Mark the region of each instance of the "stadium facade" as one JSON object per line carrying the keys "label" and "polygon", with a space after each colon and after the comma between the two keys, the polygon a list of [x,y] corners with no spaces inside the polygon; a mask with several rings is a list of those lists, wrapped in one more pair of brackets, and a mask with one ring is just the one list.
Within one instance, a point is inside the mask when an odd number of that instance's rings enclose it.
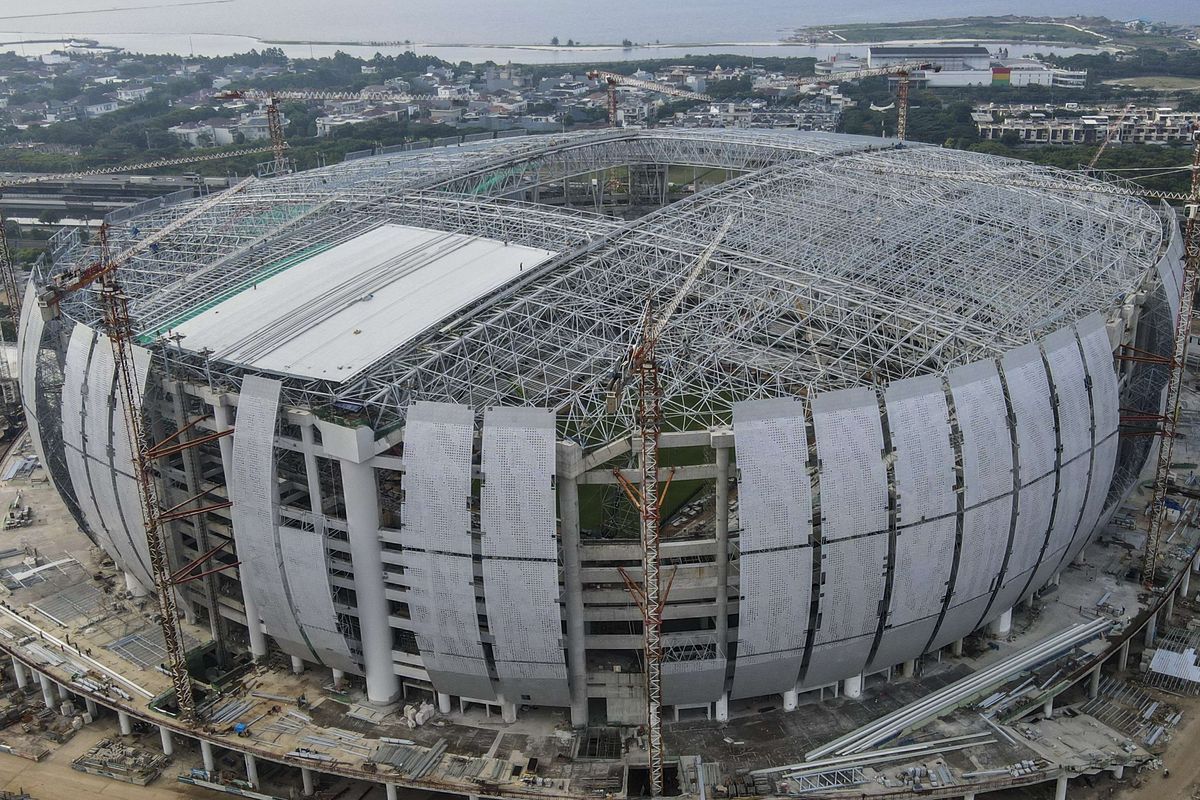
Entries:
{"label": "stadium facade", "polygon": [[[1006,614],[1068,566],[1133,486],[1153,438],[1123,436],[1122,409],[1158,410],[1165,374],[1153,362],[1113,359],[1118,346],[1167,353],[1180,285],[1182,248],[1173,216],[1135,199],[1088,190],[1083,178],[995,157],[827,133],[663,130],[515,138],[383,154],[247,185],[120,270],[137,327],[144,410],[156,436],[234,432],[161,460],[157,474],[165,504],[233,504],[171,523],[170,551],[180,565],[231,537],[239,566],[180,588],[188,617],[261,657],[276,647],[299,661],[363,677],[370,700],[383,703],[417,690],[500,706],[508,718],[522,705],[570,707],[573,722],[642,720],[641,617],[620,573],[639,574],[636,515],[617,486],[614,469],[635,477],[634,397],[609,397],[647,300],[668,298],[726,218],[734,222],[664,334],[665,462],[670,470],[663,552],[667,578],[665,703],[726,714],[729,702],[849,683],[950,644]],[[97,294],[88,289],[49,309],[37,299],[58,274],[95,261],[99,252],[78,230],[55,237],[53,264],[34,271],[19,328],[23,402],[40,456],[82,529],[124,569],[131,592],[150,586],[130,456]],[[187,213],[198,200],[143,209],[112,224],[109,247],[118,252]]]}

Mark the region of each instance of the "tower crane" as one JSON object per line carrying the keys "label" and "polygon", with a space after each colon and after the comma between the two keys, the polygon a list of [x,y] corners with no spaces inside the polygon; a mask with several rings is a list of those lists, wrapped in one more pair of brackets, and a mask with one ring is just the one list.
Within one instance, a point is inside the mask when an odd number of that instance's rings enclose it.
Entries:
{"label": "tower crane", "polygon": [[600,70],[592,70],[587,73],[588,79],[604,81],[607,90],[609,121],[611,127],[617,127],[617,97],[616,90],[618,86],[622,85],[660,93],[665,95],[704,102],[712,102],[713,98],[706,94],[682,89],[672,85],[642,80],[616,73]]}
{"label": "tower crane", "polygon": [[828,75],[816,75],[802,77],[796,80],[803,85],[812,83],[833,84],[843,80],[851,80],[875,77],[898,76],[897,95],[897,139],[902,141],[906,140],[910,76],[912,72],[927,70],[937,72],[942,67],[930,63],[918,62],[890,64],[882,67],[832,73]]}
{"label": "tower crane", "polygon": [[1121,125],[1128,116],[1133,112],[1135,105],[1131,102],[1125,108],[1115,122],[1106,129],[1105,137],[1097,150],[1089,162],[1085,171],[1090,172],[1098,162],[1107,147],[1115,137],[1119,137]]}
{"label": "tower crane", "polygon": [[168,671],[182,722],[195,722],[196,708],[182,640],[174,589],[178,585],[237,565],[224,563],[213,569],[197,571],[225,545],[213,549],[180,568],[172,571],[164,536],[167,522],[230,507],[229,501],[205,503],[204,492],[172,507],[163,509],[154,476],[154,463],[159,459],[228,435],[228,430],[183,441],[179,438],[199,421],[188,424],[157,444],[151,442],[140,401],[141,391],[134,354],[135,328],[129,312],[129,299],[119,284],[117,270],[145,250],[162,241],[232,195],[241,192],[255,180],[253,176],[204,200],[184,215],[116,255],[109,252],[106,226],[100,228],[100,257],[93,262],[60,275],[38,296],[45,315],[56,316],[61,302],[67,295],[98,283],[102,303],[104,327],[112,348],[116,367],[117,387],[129,442],[159,614]]}
{"label": "tower crane", "polygon": [[657,314],[649,299],[640,322],[638,338],[629,351],[622,369],[610,389],[618,398],[628,379],[635,376],[638,384],[636,421],[641,443],[641,485],[635,485],[618,470],[614,470],[618,483],[640,511],[640,532],[643,551],[643,582],[633,594],[643,616],[645,675],[647,706],[647,736],[651,797],[662,796],[663,787],[664,749],[661,730],[662,662],[663,653],[662,632],[664,601],[661,584],[661,562],[660,551],[662,498],[659,489],[659,446],[662,427],[662,408],[663,394],[656,348],[670,319],[687,296],[733,222],[732,214],[724,222],[698,258],[675,295]]}
{"label": "tower crane", "polygon": [[341,92],[317,90],[267,90],[246,89],[223,91],[214,96],[218,100],[252,100],[261,102],[265,105],[268,129],[273,155],[273,174],[280,175],[289,171],[286,156],[287,147],[279,109],[280,101],[289,100],[306,101],[310,100],[331,101],[410,102],[423,99],[431,99],[430,95],[412,95],[405,93],[383,91]]}

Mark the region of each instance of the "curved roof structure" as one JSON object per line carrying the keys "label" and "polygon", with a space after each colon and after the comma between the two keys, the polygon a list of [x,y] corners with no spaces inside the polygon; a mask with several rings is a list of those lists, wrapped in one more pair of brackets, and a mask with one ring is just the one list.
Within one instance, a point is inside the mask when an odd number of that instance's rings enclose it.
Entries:
{"label": "curved roof structure", "polygon": [[[1002,353],[1094,311],[1107,309],[1135,287],[1157,257],[1163,234],[1158,214],[1139,200],[1079,190],[1080,177],[998,157],[867,138],[791,131],[726,131],[664,129],[522,137],[384,154],[251,184],[121,270],[144,342],[177,333],[181,362],[237,380],[245,370],[283,376],[288,401],[362,413],[375,428],[398,424],[413,399],[453,401],[475,407],[525,405],[555,408],[562,433],[589,444],[606,441],[631,427],[632,402],[616,414],[605,413],[605,387],[629,346],[646,302],[673,296],[692,264],[727,217],[734,220],[709,265],[669,324],[661,344],[668,426],[687,429],[728,421],[733,401],[823,391],[929,374]],[[537,203],[535,188],[608,169],[682,167],[728,170],[729,179],[633,220]],[[189,211],[190,202],[149,211],[113,227],[109,246],[119,251]],[[95,295],[82,293],[63,307],[68,315],[88,323],[99,317]],[[83,244],[68,239],[57,254],[55,271],[95,256]]]}

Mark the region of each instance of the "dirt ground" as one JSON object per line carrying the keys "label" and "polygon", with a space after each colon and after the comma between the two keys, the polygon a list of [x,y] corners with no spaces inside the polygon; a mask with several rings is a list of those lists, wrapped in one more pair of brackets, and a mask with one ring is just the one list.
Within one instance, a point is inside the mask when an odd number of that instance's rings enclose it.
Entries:
{"label": "dirt ground", "polygon": [[1113,796],[1115,800],[1189,800],[1200,797],[1200,707],[1200,698],[1172,698],[1171,702],[1183,710],[1185,722],[1182,729],[1175,733],[1163,757],[1164,768],[1170,774],[1164,778],[1164,770],[1147,772],[1137,778],[1122,782],[1122,787]]}
{"label": "dirt ground", "polygon": [[213,798],[221,795],[176,782],[176,775],[191,766],[177,762],[168,766],[163,775],[147,787],[139,787],[102,777],[76,771],[71,768],[71,762],[101,739],[117,733],[115,724],[99,721],[87,727],[41,762],[35,762],[14,756],[0,754],[0,789],[16,792],[20,790],[26,791],[36,800],[81,800],[94,797],[121,800],[136,798],[140,800],[180,800],[184,798]]}

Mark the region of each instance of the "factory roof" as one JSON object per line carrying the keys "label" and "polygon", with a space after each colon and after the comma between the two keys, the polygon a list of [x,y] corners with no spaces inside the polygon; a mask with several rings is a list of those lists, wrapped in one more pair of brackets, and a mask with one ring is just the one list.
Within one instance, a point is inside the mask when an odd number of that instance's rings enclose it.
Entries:
{"label": "factory roof", "polygon": [[[400,423],[410,402],[419,399],[488,405],[533,405],[557,409],[562,433],[588,443],[604,442],[632,428],[632,400],[615,414],[604,413],[607,384],[631,344],[648,296],[666,302],[726,218],[734,219],[707,268],[668,325],[661,344],[668,424],[691,430],[727,422],[734,400],[825,391],[933,373],[1002,353],[1094,311],[1106,311],[1137,286],[1158,257],[1165,229],[1157,212],[1140,200],[1085,190],[1094,185],[1078,175],[996,157],[881,139],[795,131],[629,130],[522,137],[379,155],[256,183],[206,212],[161,247],[136,258],[121,274],[145,342],[172,332],[186,333],[178,360],[206,377],[214,370],[235,385],[246,368],[285,374],[285,400],[304,405],[358,408],[375,427]],[[474,237],[475,247],[510,245],[485,279],[467,284],[449,262],[423,269],[434,304],[402,282],[390,288],[421,312],[395,324],[370,313],[371,341],[350,349],[322,340],[328,330],[344,333],[357,310],[345,306],[314,328],[301,299],[255,303],[254,293],[226,300],[263,329],[272,313],[288,320],[265,348],[241,341],[254,330],[217,325],[212,301],[257,283],[257,292],[289,294],[292,281],[312,294],[368,276],[405,237],[342,262],[335,253],[399,226],[417,236]],[[605,170],[664,170],[676,164],[732,177],[630,221],[589,210],[601,207],[589,176]],[[126,247],[189,211],[193,203],[180,203],[112,226],[111,247]],[[63,307],[68,316],[92,323],[100,314],[96,295],[82,292]],[[69,240],[59,245],[53,271],[95,256],[86,245]],[[561,205],[525,202],[536,182]],[[574,179],[572,207],[563,208],[561,192],[566,179]],[[308,283],[309,269],[329,283]]]}

